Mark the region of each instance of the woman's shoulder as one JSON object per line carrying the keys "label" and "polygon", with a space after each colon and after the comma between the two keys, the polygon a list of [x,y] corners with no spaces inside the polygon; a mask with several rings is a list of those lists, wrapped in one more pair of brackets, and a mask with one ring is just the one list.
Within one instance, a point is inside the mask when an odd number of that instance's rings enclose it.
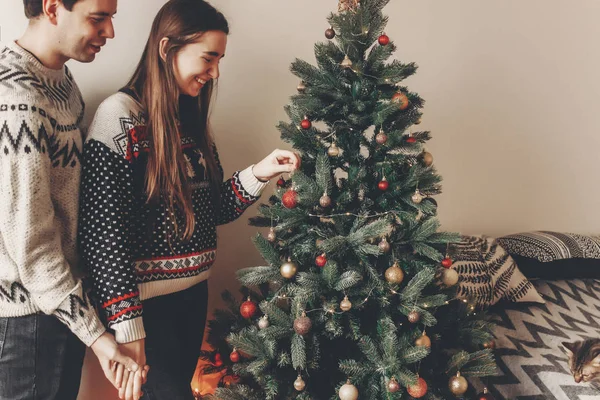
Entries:
{"label": "woman's shoulder", "polygon": [[142,106],[134,97],[132,94],[124,91],[120,91],[105,99],[99,106],[95,113],[93,120],[89,127],[86,138],[86,142],[93,140],[103,143],[119,153],[123,153],[127,146],[127,138],[131,130],[138,126],[146,126],[146,116]]}
{"label": "woman's shoulder", "polygon": [[132,92],[123,89],[121,90],[102,101],[95,113],[94,119],[108,119],[115,118],[117,119],[133,117],[137,118],[139,114],[143,114],[143,108],[139,101],[134,96]]}

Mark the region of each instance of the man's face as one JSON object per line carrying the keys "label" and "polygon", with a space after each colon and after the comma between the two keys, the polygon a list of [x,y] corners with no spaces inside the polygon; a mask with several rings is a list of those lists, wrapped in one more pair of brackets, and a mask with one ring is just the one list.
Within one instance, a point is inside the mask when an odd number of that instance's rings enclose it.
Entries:
{"label": "man's face", "polygon": [[58,46],[61,52],[65,57],[86,63],[94,61],[96,55],[106,43],[107,39],[114,38],[114,31],[112,19],[117,10],[117,0],[79,0],[74,5],[71,11],[67,10],[61,3],[57,11],[57,27],[59,31],[58,41]]}

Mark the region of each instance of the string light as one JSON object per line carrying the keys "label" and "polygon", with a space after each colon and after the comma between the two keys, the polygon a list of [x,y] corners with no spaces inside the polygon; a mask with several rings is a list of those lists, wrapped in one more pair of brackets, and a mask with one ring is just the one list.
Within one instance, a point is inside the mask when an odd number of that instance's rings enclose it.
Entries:
{"label": "string light", "polygon": [[325,215],[321,215],[308,213],[308,216],[313,217],[325,218],[329,218],[339,216],[354,216],[360,218],[372,218],[384,216],[391,214],[398,215],[398,214],[403,211],[393,210],[388,212],[371,214],[366,215],[356,214],[350,212],[334,214]]}

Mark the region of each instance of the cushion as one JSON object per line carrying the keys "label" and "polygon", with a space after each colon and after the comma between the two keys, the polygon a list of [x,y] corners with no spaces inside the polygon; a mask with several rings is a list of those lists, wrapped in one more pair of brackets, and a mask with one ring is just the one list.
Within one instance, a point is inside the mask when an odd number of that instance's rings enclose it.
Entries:
{"label": "cushion", "polygon": [[531,258],[518,255],[512,255],[512,256],[521,272],[529,279],[545,279],[549,280],[560,279],[590,278],[595,279],[600,279],[600,259],[592,258],[578,258],[562,259],[546,262],[542,262],[535,258]]}
{"label": "cushion", "polygon": [[600,237],[594,236],[590,236],[568,233],[562,233],[547,231],[537,231],[514,234],[498,238],[498,243],[512,256],[517,255],[538,260],[541,262],[548,262],[561,259],[581,258],[592,259],[600,259]]}
{"label": "cushion", "polygon": [[502,300],[514,302],[526,302],[545,303],[532,284],[521,272],[512,258],[494,239],[483,236],[462,236],[460,242],[448,245],[448,254],[453,261],[452,267],[459,273],[458,296],[462,298],[471,297],[481,306],[490,306]]}

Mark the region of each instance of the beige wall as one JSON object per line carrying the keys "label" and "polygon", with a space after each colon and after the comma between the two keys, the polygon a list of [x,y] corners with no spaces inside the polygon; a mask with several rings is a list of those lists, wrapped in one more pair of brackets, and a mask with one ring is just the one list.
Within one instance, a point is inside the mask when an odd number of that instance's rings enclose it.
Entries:
{"label": "beige wall", "polygon": [[[418,0],[392,0],[386,11],[392,20],[386,32],[400,48],[395,56],[404,61],[414,61],[421,65],[417,75],[407,80],[407,85],[427,100],[423,128],[433,131],[434,138],[429,148],[444,179],[445,193],[438,198],[443,227],[448,230],[495,235],[530,229],[544,229],[600,233],[598,170],[597,152],[600,148],[599,75],[600,2],[593,0],[562,1],[556,0]],[[313,42],[324,40],[327,13],[336,7],[336,0],[212,0],[230,19],[232,31],[226,57],[222,63],[222,76],[213,122],[225,169],[229,172],[258,160],[275,146],[282,146],[274,124],[286,117],[282,108],[298,82],[287,70],[294,57],[312,60]],[[117,36],[100,54],[97,61],[90,65],[71,64],[92,113],[99,102],[125,82],[139,57],[153,16],[164,0],[121,0],[115,21]],[[249,239],[256,231],[243,220],[220,229],[220,255],[213,274],[211,289],[213,304],[222,288],[235,288],[234,270],[262,263]],[[17,37],[24,27],[20,0],[2,0],[2,39]],[[110,399],[102,378],[87,366],[81,399]]]}

